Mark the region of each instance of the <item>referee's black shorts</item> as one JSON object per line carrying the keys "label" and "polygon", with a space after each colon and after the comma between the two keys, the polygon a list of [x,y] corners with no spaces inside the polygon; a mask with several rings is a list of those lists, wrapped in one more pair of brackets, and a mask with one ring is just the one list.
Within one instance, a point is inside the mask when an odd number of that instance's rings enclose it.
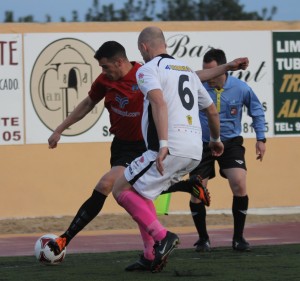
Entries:
{"label": "referee's black shorts", "polygon": [[118,139],[115,136],[114,138],[111,145],[111,156],[110,161],[111,167],[116,166],[122,166],[127,167],[133,160],[139,156],[140,156],[146,151],[146,147],[144,141],[126,141]]}
{"label": "referee's black shorts", "polygon": [[199,175],[203,178],[214,178],[216,174],[215,173],[215,161],[217,161],[219,166],[219,172],[222,177],[227,178],[221,170],[232,168],[241,168],[247,171],[245,160],[245,149],[243,145],[243,136],[239,136],[223,142],[224,146],[224,151],[222,155],[218,157],[212,156],[210,148],[208,147],[208,143],[203,143],[203,150],[202,159],[200,163],[189,175]]}

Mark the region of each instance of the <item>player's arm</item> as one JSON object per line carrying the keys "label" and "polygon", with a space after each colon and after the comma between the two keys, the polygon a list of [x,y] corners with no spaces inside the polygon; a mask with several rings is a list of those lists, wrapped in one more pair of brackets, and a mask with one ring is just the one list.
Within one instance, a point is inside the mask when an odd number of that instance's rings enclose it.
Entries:
{"label": "player's arm", "polygon": [[160,147],[158,155],[156,162],[157,168],[160,173],[163,174],[163,161],[168,153],[168,148],[167,144],[168,138],[168,110],[167,105],[163,97],[163,92],[159,89],[155,89],[148,92],[147,97],[151,105],[153,118],[156,128],[158,136],[160,143]]}
{"label": "player's arm", "polygon": [[206,81],[213,78],[223,74],[227,72],[228,71],[244,70],[248,67],[249,63],[249,61],[247,57],[243,57],[245,58],[238,58],[232,61],[225,64],[220,65],[216,67],[208,69],[195,71],[197,72],[196,73],[202,82]]}
{"label": "player's arm", "polygon": [[83,118],[88,113],[93,109],[96,104],[88,95],[84,100],[79,103],[78,105],[68,116],[55,130],[49,138],[48,140],[49,148],[54,148],[56,147],[61,135],[63,131]]}
{"label": "player's arm", "polygon": [[211,149],[213,157],[214,156],[219,156],[223,153],[224,149],[223,143],[221,142],[220,137],[220,123],[219,116],[218,112],[214,103],[213,102],[210,106],[205,109],[204,110],[208,119],[208,124],[210,131],[210,139],[209,146]]}

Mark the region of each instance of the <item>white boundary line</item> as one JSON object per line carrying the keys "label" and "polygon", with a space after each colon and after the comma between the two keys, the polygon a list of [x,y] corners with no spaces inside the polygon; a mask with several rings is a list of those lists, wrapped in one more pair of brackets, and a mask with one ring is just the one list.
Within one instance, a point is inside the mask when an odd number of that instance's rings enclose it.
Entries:
{"label": "white boundary line", "polygon": [[[296,206],[292,207],[280,207],[262,208],[258,208],[248,209],[248,210],[247,214],[258,215],[281,215],[296,214],[300,214],[300,206]],[[232,213],[231,209],[223,209],[211,210],[207,209],[207,214],[214,214],[218,215],[221,214],[232,214]],[[172,211],[174,212],[169,212],[170,216],[172,214],[180,215],[179,214],[183,215],[184,214],[190,214],[190,212],[188,211]]]}

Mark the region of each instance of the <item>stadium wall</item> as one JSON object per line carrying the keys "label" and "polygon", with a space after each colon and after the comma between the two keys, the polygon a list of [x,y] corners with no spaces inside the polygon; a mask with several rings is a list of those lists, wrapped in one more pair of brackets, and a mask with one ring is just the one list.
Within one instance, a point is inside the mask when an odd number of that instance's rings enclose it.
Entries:
{"label": "stadium wall", "polygon": [[[49,150],[46,144],[0,145],[0,219],[9,218],[51,216],[73,215],[81,205],[90,195],[96,183],[103,174],[109,170],[110,145],[109,141],[99,143],[85,143],[59,144],[55,150]],[[273,137],[267,139],[267,151],[263,162],[257,162],[255,152],[255,139],[251,138],[245,140],[248,175],[247,182],[251,208],[287,207],[300,205],[300,189],[298,177],[300,173],[299,161],[300,157],[300,137]],[[22,23],[10,24],[0,24],[0,34],[25,33],[84,32],[138,32],[144,27],[151,25],[159,26],[165,31],[201,31],[266,30],[300,30],[300,22],[252,22],[162,22],[96,23],[60,23],[26,24]],[[226,181],[219,176],[209,182],[209,187],[212,197],[211,210],[231,209],[232,196]],[[172,195],[170,211],[189,211],[189,196],[184,193],[177,193]],[[125,213],[110,195],[103,209],[103,213]]]}

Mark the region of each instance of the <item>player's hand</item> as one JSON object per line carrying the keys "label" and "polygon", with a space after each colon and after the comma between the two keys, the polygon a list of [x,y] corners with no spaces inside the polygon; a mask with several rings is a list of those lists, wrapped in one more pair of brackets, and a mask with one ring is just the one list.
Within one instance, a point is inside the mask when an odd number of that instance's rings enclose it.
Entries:
{"label": "player's hand", "polygon": [[164,169],[163,161],[166,157],[168,154],[168,148],[166,147],[161,147],[159,151],[156,159],[156,163],[157,169],[161,175],[163,175]]}
{"label": "player's hand", "polygon": [[55,130],[52,135],[49,137],[48,142],[49,146],[47,146],[51,149],[56,148],[61,136],[61,134],[56,132]]}
{"label": "player's hand", "polygon": [[262,161],[265,153],[266,149],[265,143],[260,141],[257,141],[256,144],[256,155],[257,155],[256,159]]}
{"label": "player's hand", "polygon": [[224,146],[222,142],[209,142],[209,146],[211,150],[212,156],[213,156],[217,157],[222,155],[224,150]]}
{"label": "player's hand", "polygon": [[247,68],[249,65],[249,61],[247,57],[241,57],[243,58],[238,58],[228,63],[228,70],[233,71],[239,70],[239,69],[243,70],[247,69]]}

